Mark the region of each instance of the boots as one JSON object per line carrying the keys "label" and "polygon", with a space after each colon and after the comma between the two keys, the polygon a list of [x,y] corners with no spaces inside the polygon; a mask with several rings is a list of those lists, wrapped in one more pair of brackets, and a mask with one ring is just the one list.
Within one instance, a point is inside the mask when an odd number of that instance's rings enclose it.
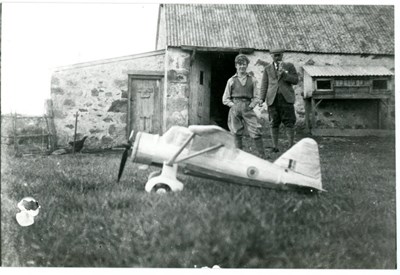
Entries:
{"label": "boots", "polygon": [[279,152],[278,145],[279,129],[280,128],[271,128],[271,135],[273,147],[271,151],[272,152],[274,153]]}
{"label": "boots", "polygon": [[238,149],[242,150],[243,148],[242,140],[242,136],[236,135],[235,136],[235,145]]}
{"label": "boots", "polygon": [[266,158],[264,150],[263,142],[262,137],[258,137],[253,139],[255,144],[256,149],[258,153],[258,156],[263,159],[267,159]]}
{"label": "boots", "polygon": [[286,128],[286,134],[288,139],[289,147],[288,149],[292,147],[294,143],[294,128]]}

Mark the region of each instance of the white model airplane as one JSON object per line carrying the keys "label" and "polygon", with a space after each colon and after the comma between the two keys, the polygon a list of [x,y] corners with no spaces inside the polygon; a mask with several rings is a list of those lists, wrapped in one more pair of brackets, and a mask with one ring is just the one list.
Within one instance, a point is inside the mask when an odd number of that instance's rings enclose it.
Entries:
{"label": "white model airplane", "polygon": [[133,132],[132,132],[122,158],[118,177],[119,181],[123,171],[128,154],[128,150],[132,149],[132,161],[143,164],[163,166],[161,171],[151,173],[145,187],[146,192],[154,192],[181,191],[184,185],[176,177],[179,168],[186,174],[246,185],[265,187],[278,187],[287,189],[291,187],[302,188],[312,191],[325,191],[322,187],[319,155],[317,142],[310,138],[305,138],[301,140],[281,156],[273,163],[241,150],[235,147],[234,136],[229,132],[218,126],[211,126],[193,125],[188,127],[173,126],[162,136],[142,132],[138,132],[134,141],[132,143]]}

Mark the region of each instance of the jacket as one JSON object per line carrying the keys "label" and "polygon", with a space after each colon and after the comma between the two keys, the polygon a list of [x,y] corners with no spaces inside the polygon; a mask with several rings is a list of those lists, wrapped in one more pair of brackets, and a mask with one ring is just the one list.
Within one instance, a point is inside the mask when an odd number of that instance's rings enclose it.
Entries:
{"label": "jacket", "polygon": [[295,94],[292,85],[296,85],[298,82],[298,75],[296,70],[293,64],[291,63],[282,62],[281,65],[283,70],[287,71],[287,73],[285,72],[280,73],[276,72],[273,62],[264,67],[264,71],[261,83],[260,96],[263,101],[266,100],[267,105],[269,106],[273,103],[277,93],[280,92],[288,103],[295,103]]}

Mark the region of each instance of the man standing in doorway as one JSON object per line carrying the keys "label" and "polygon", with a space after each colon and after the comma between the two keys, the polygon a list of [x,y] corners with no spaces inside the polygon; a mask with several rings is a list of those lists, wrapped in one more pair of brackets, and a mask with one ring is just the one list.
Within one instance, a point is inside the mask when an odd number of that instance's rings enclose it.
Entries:
{"label": "man standing in doorway", "polygon": [[292,86],[298,84],[298,75],[294,66],[292,63],[282,62],[284,49],[279,48],[275,49],[271,49],[270,52],[273,62],[265,66],[261,84],[260,97],[263,101],[266,97],[266,101],[268,108],[271,131],[271,135],[273,146],[272,152],[279,152],[278,146],[279,128],[281,123],[284,123],[289,144],[289,148],[294,144],[294,126],[296,121],[296,117],[294,108],[295,96],[294,90]]}
{"label": "man standing in doorway", "polygon": [[239,54],[235,59],[235,65],[237,73],[228,80],[222,99],[224,105],[230,106],[228,117],[228,127],[235,137],[236,148],[243,149],[242,140],[245,125],[250,136],[254,141],[259,157],[266,159],[265,158],[264,149],[261,132],[261,126],[258,121],[258,119],[253,109],[256,105],[262,103],[257,92],[257,80],[247,73],[247,68],[250,61],[245,55]]}

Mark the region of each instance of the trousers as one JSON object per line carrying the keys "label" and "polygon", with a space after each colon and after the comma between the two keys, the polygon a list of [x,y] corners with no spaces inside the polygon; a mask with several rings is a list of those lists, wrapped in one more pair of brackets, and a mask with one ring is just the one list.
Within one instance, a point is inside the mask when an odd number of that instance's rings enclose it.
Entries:
{"label": "trousers", "polygon": [[271,128],[279,128],[280,124],[282,123],[288,128],[293,128],[295,124],[296,120],[296,117],[294,108],[294,104],[290,103],[287,103],[283,95],[278,93],[276,96],[272,105],[268,106],[268,110],[269,114]]}
{"label": "trousers", "polygon": [[257,138],[261,137],[261,126],[255,113],[254,110],[249,107],[250,99],[245,99],[239,98],[241,99],[233,98],[234,105],[229,109],[228,120],[228,126],[230,131],[235,135],[242,136],[244,132],[244,128],[246,127],[249,134],[251,138]]}

